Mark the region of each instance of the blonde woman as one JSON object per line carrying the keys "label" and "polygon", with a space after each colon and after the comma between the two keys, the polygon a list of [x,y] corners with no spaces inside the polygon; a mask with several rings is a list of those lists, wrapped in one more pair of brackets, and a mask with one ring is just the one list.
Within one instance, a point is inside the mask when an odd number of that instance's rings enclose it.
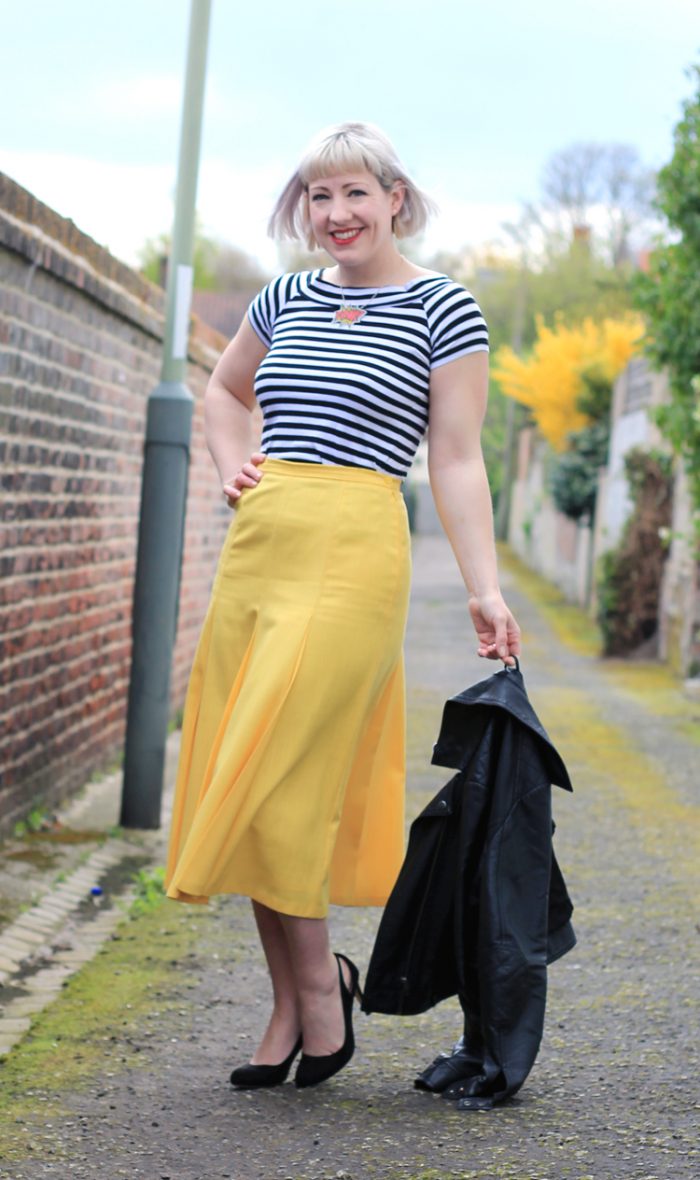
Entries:
{"label": "blonde woman", "polygon": [[[418,267],[399,253],[397,239],[421,231],[432,209],[381,132],[369,124],[344,123],[321,134],[307,151],[271,214],[271,232],[324,248],[336,265],[279,277],[260,292],[211,376],[205,400],[207,441],[233,518],[218,569],[188,689],[167,878],[169,897],[200,903],[216,893],[250,896],[272,983],[274,1009],[251,1062],[232,1071],[232,1084],[249,1088],[281,1084],[299,1053],[295,1085],[312,1086],[339,1072],[353,1053],[352,1000],[358,989],[358,970],[345,955],[331,954],[327,922],[328,905],[384,905],[403,858],[404,734],[403,640],[410,576],[409,534],[400,484],[429,425],[429,473],[436,504],[463,576],[480,656],[512,663],[519,650],[519,630],[499,591],[488,484],[479,443],[487,393],[487,328],[471,294],[444,275]],[[260,452],[255,449],[252,413],[258,403],[264,420]]]}

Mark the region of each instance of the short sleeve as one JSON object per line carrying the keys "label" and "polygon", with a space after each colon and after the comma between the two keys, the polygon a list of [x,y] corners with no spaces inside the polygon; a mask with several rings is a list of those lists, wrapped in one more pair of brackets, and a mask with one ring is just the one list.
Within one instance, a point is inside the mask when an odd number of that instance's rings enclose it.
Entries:
{"label": "short sleeve", "polygon": [[480,351],[489,352],[488,329],[480,308],[470,292],[460,285],[447,280],[426,303],[431,338],[431,370],[470,353]]}
{"label": "short sleeve", "polygon": [[252,327],[262,342],[268,349],[271,345],[275,323],[280,312],[290,295],[292,283],[296,276],[292,274],[285,274],[277,278],[265,286],[252,301],[248,308],[247,315]]}

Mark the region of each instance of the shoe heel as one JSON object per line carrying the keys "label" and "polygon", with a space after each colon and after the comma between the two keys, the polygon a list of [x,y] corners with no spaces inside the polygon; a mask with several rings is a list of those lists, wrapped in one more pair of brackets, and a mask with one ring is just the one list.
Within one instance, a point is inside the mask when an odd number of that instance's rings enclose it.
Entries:
{"label": "shoe heel", "polygon": [[[340,994],[344,1019],[344,1041],[340,1049],[331,1054],[320,1056],[302,1054],[295,1076],[295,1084],[297,1088],[306,1088],[317,1085],[331,1077],[342,1069],[349,1061],[353,1055],[355,1047],[352,1017],[352,1003],[357,994],[361,995],[358,968],[345,956],[336,952],[335,956],[338,967]],[[346,985],[341,966],[341,960],[346,963],[350,972],[350,985]]]}
{"label": "shoe heel", "polygon": [[364,998],[363,993],[359,981],[359,972],[355,964],[344,955],[340,953],[335,953],[336,960],[341,960],[346,964],[350,972],[350,986],[346,985],[341,972],[341,982],[343,989],[350,992],[351,996],[361,1004]]}

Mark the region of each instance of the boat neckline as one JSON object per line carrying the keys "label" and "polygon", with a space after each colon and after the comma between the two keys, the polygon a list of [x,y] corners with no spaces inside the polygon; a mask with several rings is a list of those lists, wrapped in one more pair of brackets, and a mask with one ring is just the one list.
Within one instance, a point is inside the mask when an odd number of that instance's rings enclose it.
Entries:
{"label": "boat neckline", "polygon": [[407,291],[417,283],[437,279],[446,279],[449,277],[441,272],[433,272],[415,276],[405,284],[390,284],[382,286],[351,286],[336,284],[323,277],[326,266],[310,272],[311,279],[320,283],[334,291],[342,292],[357,291],[373,291],[390,293]]}

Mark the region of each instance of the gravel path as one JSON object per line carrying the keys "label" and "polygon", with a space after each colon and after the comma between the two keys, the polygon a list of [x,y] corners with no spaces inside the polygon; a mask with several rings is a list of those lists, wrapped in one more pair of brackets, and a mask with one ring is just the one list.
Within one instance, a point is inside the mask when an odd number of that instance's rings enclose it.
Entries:
{"label": "gravel path", "polygon": [[[574,901],[578,948],[552,967],[544,1043],[533,1072],[515,1101],[491,1113],[460,1113],[444,1100],[412,1090],[413,1074],[459,1034],[459,1009],[454,1001],[418,1018],[356,1017],[358,1052],[348,1068],[320,1089],[298,1094],[290,1084],[270,1092],[234,1093],[226,1081],[232,1065],[244,1061],[266,1017],[266,984],[246,901],[222,898],[205,911],[173,906],[130,922],[47,1013],[5,1066],[10,1085],[0,1176],[9,1180],[144,1178],[148,1180],[458,1180],[662,1180],[694,1180],[700,1173],[697,1133],[699,1104],[697,772],[700,748],[675,722],[672,707],[653,712],[600,663],[559,645],[538,609],[507,572],[503,588],[525,631],[523,670],[532,702],[569,767],[576,794],[555,793],[557,854]],[[444,699],[492,670],[475,656],[460,581],[444,540],[421,536],[415,544],[414,590],[407,645],[409,696],[410,818],[450,773],[428,765]],[[72,1026],[81,991],[132,964],[135,980],[149,959],[170,965],[154,992],[133,994],[134,1020],[127,1011],[105,1015],[103,1027],[86,1018],[80,1037],[66,1032],[64,1084],[46,1047]],[[335,943],[366,967],[378,918],[376,910],[333,912]],[[173,962],[163,959],[171,942]]]}

